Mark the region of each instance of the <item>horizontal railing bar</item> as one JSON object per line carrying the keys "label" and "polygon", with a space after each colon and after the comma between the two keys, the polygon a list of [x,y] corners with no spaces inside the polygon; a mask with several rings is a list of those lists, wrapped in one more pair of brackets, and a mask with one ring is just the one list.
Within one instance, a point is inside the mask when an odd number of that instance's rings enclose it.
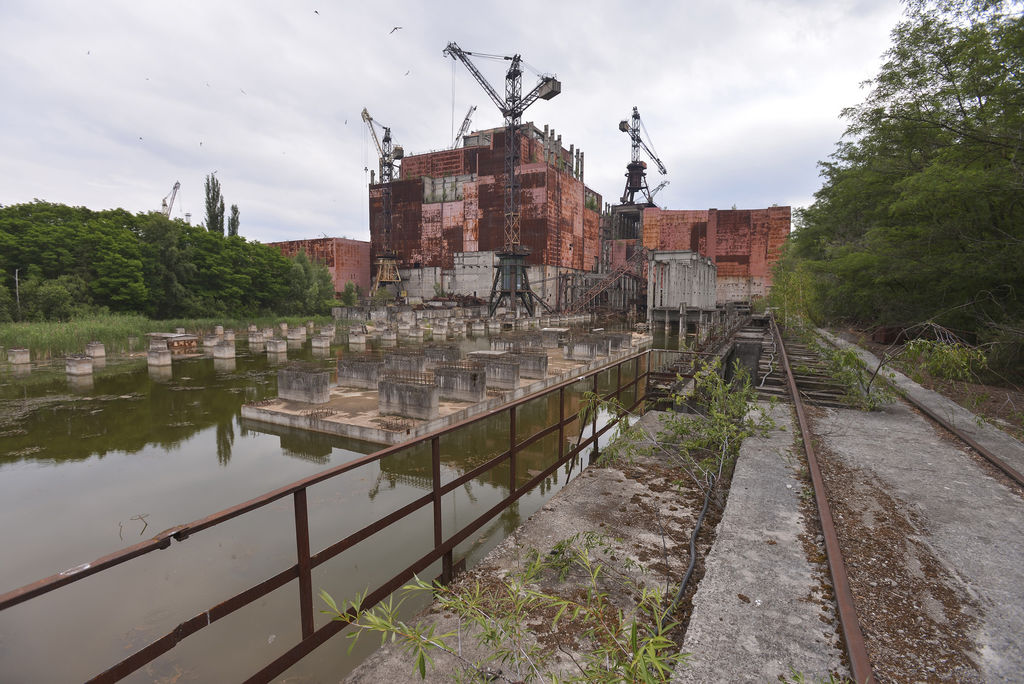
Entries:
{"label": "horizontal railing bar", "polygon": [[152,642],[140,650],[87,682],[98,684],[118,681],[175,647],[179,642],[188,636],[279,588],[298,577],[298,566],[297,564],[246,590],[179,624],[170,632]]}
{"label": "horizontal railing bar", "polygon": [[362,541],[402,519],[433,501],[433,493],[429,493],[413,501],[399,509],[320,551],[311,555],[311,567],[316,567],[327,561]]}

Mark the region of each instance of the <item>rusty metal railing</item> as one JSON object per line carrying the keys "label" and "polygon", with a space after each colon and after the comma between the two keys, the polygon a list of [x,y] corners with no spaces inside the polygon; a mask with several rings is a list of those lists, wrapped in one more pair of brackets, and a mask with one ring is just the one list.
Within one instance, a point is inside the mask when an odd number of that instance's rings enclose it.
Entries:
{"label": "rusty metal railing", "polygon": [[[592,378],[591,391],[605,398],[618,397],[635,387],[630,411],[644,402],[651,355],[649,349],[561,382],[542,391],[415,440],[431,444],[431,491],[315,553],[310,548],[309,515],[306,489],[406,449],[414,442],[392,446],[334,467],[200,519],[161,532],[153,538],[22,587],[0,596],[0,611],[41,596],[157,550],[170,548],[172,541],[181,542],[196,534],[290,496],[293,501],[297,563],[178,624],[175,628],[87,681],[94,682],[117,682],[171,650],[182,641],[297,578],[299,590],[300,641],[244,681],[268,683],[347,626],[344,621],[332,621],[315,629],[312,570],[426,506],[432,506],[433,549],[365,595],[362,606],[373,606],[440,559],[442,581],[450,581],[454,572],[454,548],[572,459],[590,447],[597,451],[599,437],[616,425],[621,416],[615,416],[599,429],[596,411],[589,417],[592,433],[567,450],[566,430],[577,418],[576,413],[566,414],[567,389]],[[506,450],[449,482],[441,482],[440,438],[473,424],[506,413],[509,421],[509,444]],[[442,497],[508,462],[508,495],[471,522],[446,535],[442,525]],[[559,444],[556,461],[517,487],[517,454],[557,431]],[[559,419],[520,440],[517,435],[517,413],[526,403],[558,393]],[[615,374],[614,390],[601,393],[598,378],[610,372]],[[623,368],[632,368],[632,378],[624,377]]]}

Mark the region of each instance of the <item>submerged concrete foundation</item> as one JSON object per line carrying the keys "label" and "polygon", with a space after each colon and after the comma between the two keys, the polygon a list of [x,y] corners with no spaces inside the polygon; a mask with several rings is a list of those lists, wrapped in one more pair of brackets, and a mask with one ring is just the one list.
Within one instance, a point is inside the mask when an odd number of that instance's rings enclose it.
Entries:
{"label": "submerged concrete foundation", "polygon": [[278,370],[278,396],[282,399],[314,404],[323,404],[329,402],[329,370],[302,366],[292,366]]}
{"label": "submerged concrete foundation", "polygon": [[470,402],[474,403],[486,400],[486,371],[484,365],[476,362],[448,362],[438,364],[434,371],[435,383],[439,390],[440,399]]}
{"label": "submerged concrete foundation", "polygon": [[349,355],[338,360],[337,365],[338,382],[339,386],[367,389],[377,389],[384,363],[383,359],[377,358],[365,358]]}
{"label": "submerged concrete foundation", "polygon": [[66,358],[66,373],[70,376],[91,376],[93,372],[93,361],[91,357],[84,355],[71,355]]}
{"label": "submerged concrete foundation", "polygon": [[85,354],[90,357],[95,359],[98,358],[105,358],[105,346],[102,342],[96,341],[86,343]]}
{"label": "submerged concrete foundation", "polygon": [[439,415],[439,387],[426,379],[418,380],[408,377],[384,375],[379,382],[378,407],[379,413],[383,415],[396,415],[404,417],[431,421]]}
{"label": "submerged concrete foundation", "polygon": [[8,360],[11,364],[23,366],[30,364],[30,350],[26,348],[12,348],[7,351]]}

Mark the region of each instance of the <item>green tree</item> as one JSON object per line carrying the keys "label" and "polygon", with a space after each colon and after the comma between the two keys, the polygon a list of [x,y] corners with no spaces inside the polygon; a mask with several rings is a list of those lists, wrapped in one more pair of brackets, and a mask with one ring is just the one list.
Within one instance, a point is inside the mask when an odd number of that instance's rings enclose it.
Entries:
{"label": "green tree", "polygon": [[905,19],[893,30],[892,44],[864,102],[842,112],[851,124],[829,160],[821,164],[824,183],[811,206],[797,213],[797,231],[779,268],[815,291],[804,298],[823,320],[845,320],[867,325],[910,325],[928,319],[980,342],[996,342],[1022,350],[1024,271],[1024,204],[1020,201],[1024,178],[1019,142],[1024,128],[1024,19],[1006,3],[977,0],[961,2],[916,0],[908,4]]}
{"label": "green tree", "polygon": [[228,235],[233,237],[238,235],[240,219],[238,204],[232,204],[230,208],[231,213],[228,220]]}
{"label": "green tree", "polygon": [[213,173],[206,175],[205,186],[206,228],[208,232],[224,235],[224,217],[225,211],[224,200],[221,194],[221,184]]}
{"label": "green tree", "polygon": [[352,281],[348,281],[345,286],[340,298],[341,303],[345,306],[355,306],[358,302],[358,288]]}
{"label": "green tree", "polygon": [[289,276],[289,292],[288,309],[294,314],[312,314],[325,313],[334,301],[334,292],[333,281],[328,270],[321,264],[310,261],[304,252],[299,252],[292,260]]}

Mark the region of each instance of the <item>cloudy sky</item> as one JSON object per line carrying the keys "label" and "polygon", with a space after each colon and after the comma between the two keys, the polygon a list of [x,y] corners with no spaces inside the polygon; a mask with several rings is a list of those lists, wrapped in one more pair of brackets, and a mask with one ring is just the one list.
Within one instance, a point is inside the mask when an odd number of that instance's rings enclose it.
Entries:
{"label": "cloudy sky", "polygon": [[[500,126],[502,117],[464,67],[441,54],[451,40],[465,50],[502,55],[521,54],[528,65],[561,79],[562,95],[533,105],[523,119],[549,125],[586,154],[586,184],[612,202],[621,195],[631,146],[616,124],[637,106],[671,183],[657,198],[667,208],[688,209],[806,205],[820,184],[816,163],[828,155],[844,129],[839,111],[864,99],[861,82],[875,75],[901,10],[896,0],[676,0],[672,2],[364,2],[292,1],[0,0],[0,205],[39,199],[99,209],[157,210],[176,180],[182,184],[172,215],[202,222],[204,176],[216,171],[227,203],[240,205],[242,236],[262,242],[336,235],[368,240],[366,167],[376,168],[376,154],[359,114],[365,106],[410,154],[446,148],[470,105],[478,105],[472,129]],[[502,93],[506,62],[477,60],[483,74]],[[537,75],[525,72],[524,93],[536,83]]]}

